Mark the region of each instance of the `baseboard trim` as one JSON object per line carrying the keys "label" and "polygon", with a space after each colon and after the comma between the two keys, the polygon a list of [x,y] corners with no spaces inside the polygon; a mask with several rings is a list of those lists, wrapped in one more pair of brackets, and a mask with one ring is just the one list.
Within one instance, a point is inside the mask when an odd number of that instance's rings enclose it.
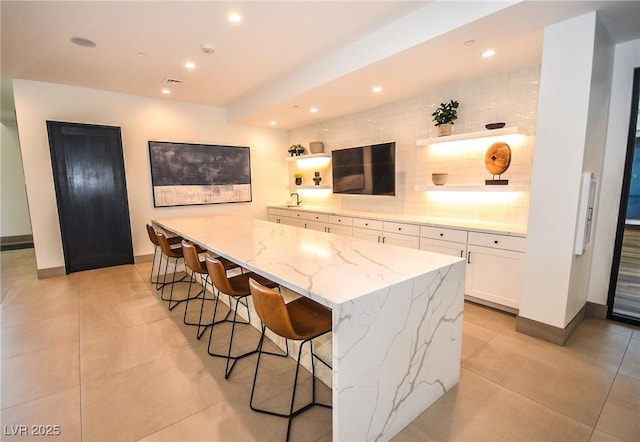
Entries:
{"label": "baseboard trim", "polygon": [[150,262],[153,260],[154,254],[147,254],[145,255],[140,255],[134,256],[134,263],[137,264],[143,263]]}
{"label": "baseboard trim", "polygon": [[43,269],[38,269],[37,271],[37,275],[38,279],[42,279],[54,277],[62,276],[66,275],[65,267],[63,265],[62,267],[58,267]]}
{"label": "baseboard trim", "polygon": [[607,312],[608,308],[607,305],[598,304],[591,302],[587,302],[587,306],[586,317],[588,318],[604,320],[607,319]]}
{"label": "baseboard trim", "polygon": [[33,243],[33,234],[28,234],[26,235],[4,236],[0,237],[0,245],[3,246],[16,244]]}
{"label": "baseboard trim", "polygon": [[587,304],[585,304],[569,323],[565,328],[561,328],[553,326],[530,319],[519,316],[516,319],[516,330],[519,332],[562,346],[564,345],[570,336],[587,315]]}

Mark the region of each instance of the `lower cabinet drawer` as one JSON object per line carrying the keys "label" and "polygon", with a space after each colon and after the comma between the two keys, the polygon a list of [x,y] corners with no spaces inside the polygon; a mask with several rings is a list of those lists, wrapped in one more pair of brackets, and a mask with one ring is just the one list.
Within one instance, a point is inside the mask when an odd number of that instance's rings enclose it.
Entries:
{"label": "lower cabinet drawer", "polygon": [[353,226],[353,221],[354,221],[352,217],[346,217],[333,215],[329,215],[328,223],[332,224],[348,226]]}
{"label": "lower cabinet drawer", "polygon": [[291,216],[290,211],[286,209],[274,208],[269,208],[268,212],[270,216],[273,215],[273,216],[282,217],[287,217]]}
{"label": "lower cabinet drawer", "polygon": [[526,239],[521,237],[473,232],[469,232],[468,241],[469,245],[476,245],[506,250],[510,250],[524,252],[525,250]]}
{"label": "lower cabinet drawer", "polygon": [[327,223],[329,218],[329,215],[320,213],[309,212],[304,214],[304,218],[307,220],[315,222],[320,222]]}
{"label": "lower cabinet drawer", "polygon": [[396,233],[405,235],[418,236],[420,235],[420,226],[418,225],[402,223],[383,221],[383,229],[385,233]]}
{"label": "lower cabinet drawer", "polygon": [[353,226],[364,229],[380,230],[381,231],[383,227],[383,222],[378,220],[358,218],[353,218]]}
{"label": "lower cabinet drawer", "polygon": [[467,231],[439,227],[429,226],[421,226],[420,231],[420,236],[423,238],[427,238],[439,240],[450,241],[462,243],[466,244],[467,240]]}

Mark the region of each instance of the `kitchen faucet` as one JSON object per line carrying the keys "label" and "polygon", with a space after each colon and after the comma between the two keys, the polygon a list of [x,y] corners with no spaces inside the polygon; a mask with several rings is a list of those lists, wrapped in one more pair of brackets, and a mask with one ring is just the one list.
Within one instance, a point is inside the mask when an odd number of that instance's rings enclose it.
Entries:
{"label": "kitchen faucet", "polygon": [[291,193],[290,196],[291,196],[295,195],[296,197],[296,206],[300,206],[300,205],[302,202],[303,201],[299,199],[299,194],[297,193]]}

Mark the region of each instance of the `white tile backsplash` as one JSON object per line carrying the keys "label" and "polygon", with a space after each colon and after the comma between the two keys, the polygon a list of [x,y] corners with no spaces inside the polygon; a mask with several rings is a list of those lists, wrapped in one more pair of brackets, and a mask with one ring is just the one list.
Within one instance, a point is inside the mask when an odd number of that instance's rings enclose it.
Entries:
{"label": "white tile backsplash", "polygon": [[[325,151],[388,141],[396,141],[397,170],[396,197],[348,195],[315,196],[311,193],[305,195],[305,203],[342,209],[423,215],[525,225],[528,217],[530,179],[533,157],[540,67],[536,65],[522,68],[450,86],[414,97],[342,117],[295,129],[289,132],[289,144],[300,143],[306,146],[313,140],[324,141]],[[428,148],[416,146],[416,139],[436,137],[436,129],[430,116],[438,104],[454,99],[460,102],[453,133],[458,134],[485,130],[484,125],[491,122],[504,121],[507,127],[517,126],[531,134],[520,146],[512,146],[512,164],[502,177],[509,180],[519,191],[509,196],[493,193],[462,193],[447,192],[437,196],[430,192],[414,190],[416,185],[431,184],[431,174],[435,172],[449,172],[449,184],[484,184],[484,180],[491,178],[484,165],[485,148],[458,151],[442,155]]]}

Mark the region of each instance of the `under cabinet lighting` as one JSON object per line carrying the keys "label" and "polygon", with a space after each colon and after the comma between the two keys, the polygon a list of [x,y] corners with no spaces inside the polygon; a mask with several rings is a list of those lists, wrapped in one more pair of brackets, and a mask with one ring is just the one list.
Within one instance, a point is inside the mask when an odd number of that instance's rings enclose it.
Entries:
{"label": "under cabinet lighting", "polygon": [[517,148],[523,144],[526,136],[522,134],[507,134],[493,137],[492,136],[486,137],[454,141],[449,141],[437,142],[430,144],[431,152],[437,155],[452,155],[456,152],[462,151],[469,152],[477,151],[480,152],[485,152],[487,148],[494,143],[499,141],[507,143],[512,148]]}
{"label": "under cabinet lighting", "polygon": [[321,169],[327,166],[331,160],[331,157],[325,157],[309,157],[308,158],[302,157],[294,157],[297,164],[300,168],[307,169]]}

